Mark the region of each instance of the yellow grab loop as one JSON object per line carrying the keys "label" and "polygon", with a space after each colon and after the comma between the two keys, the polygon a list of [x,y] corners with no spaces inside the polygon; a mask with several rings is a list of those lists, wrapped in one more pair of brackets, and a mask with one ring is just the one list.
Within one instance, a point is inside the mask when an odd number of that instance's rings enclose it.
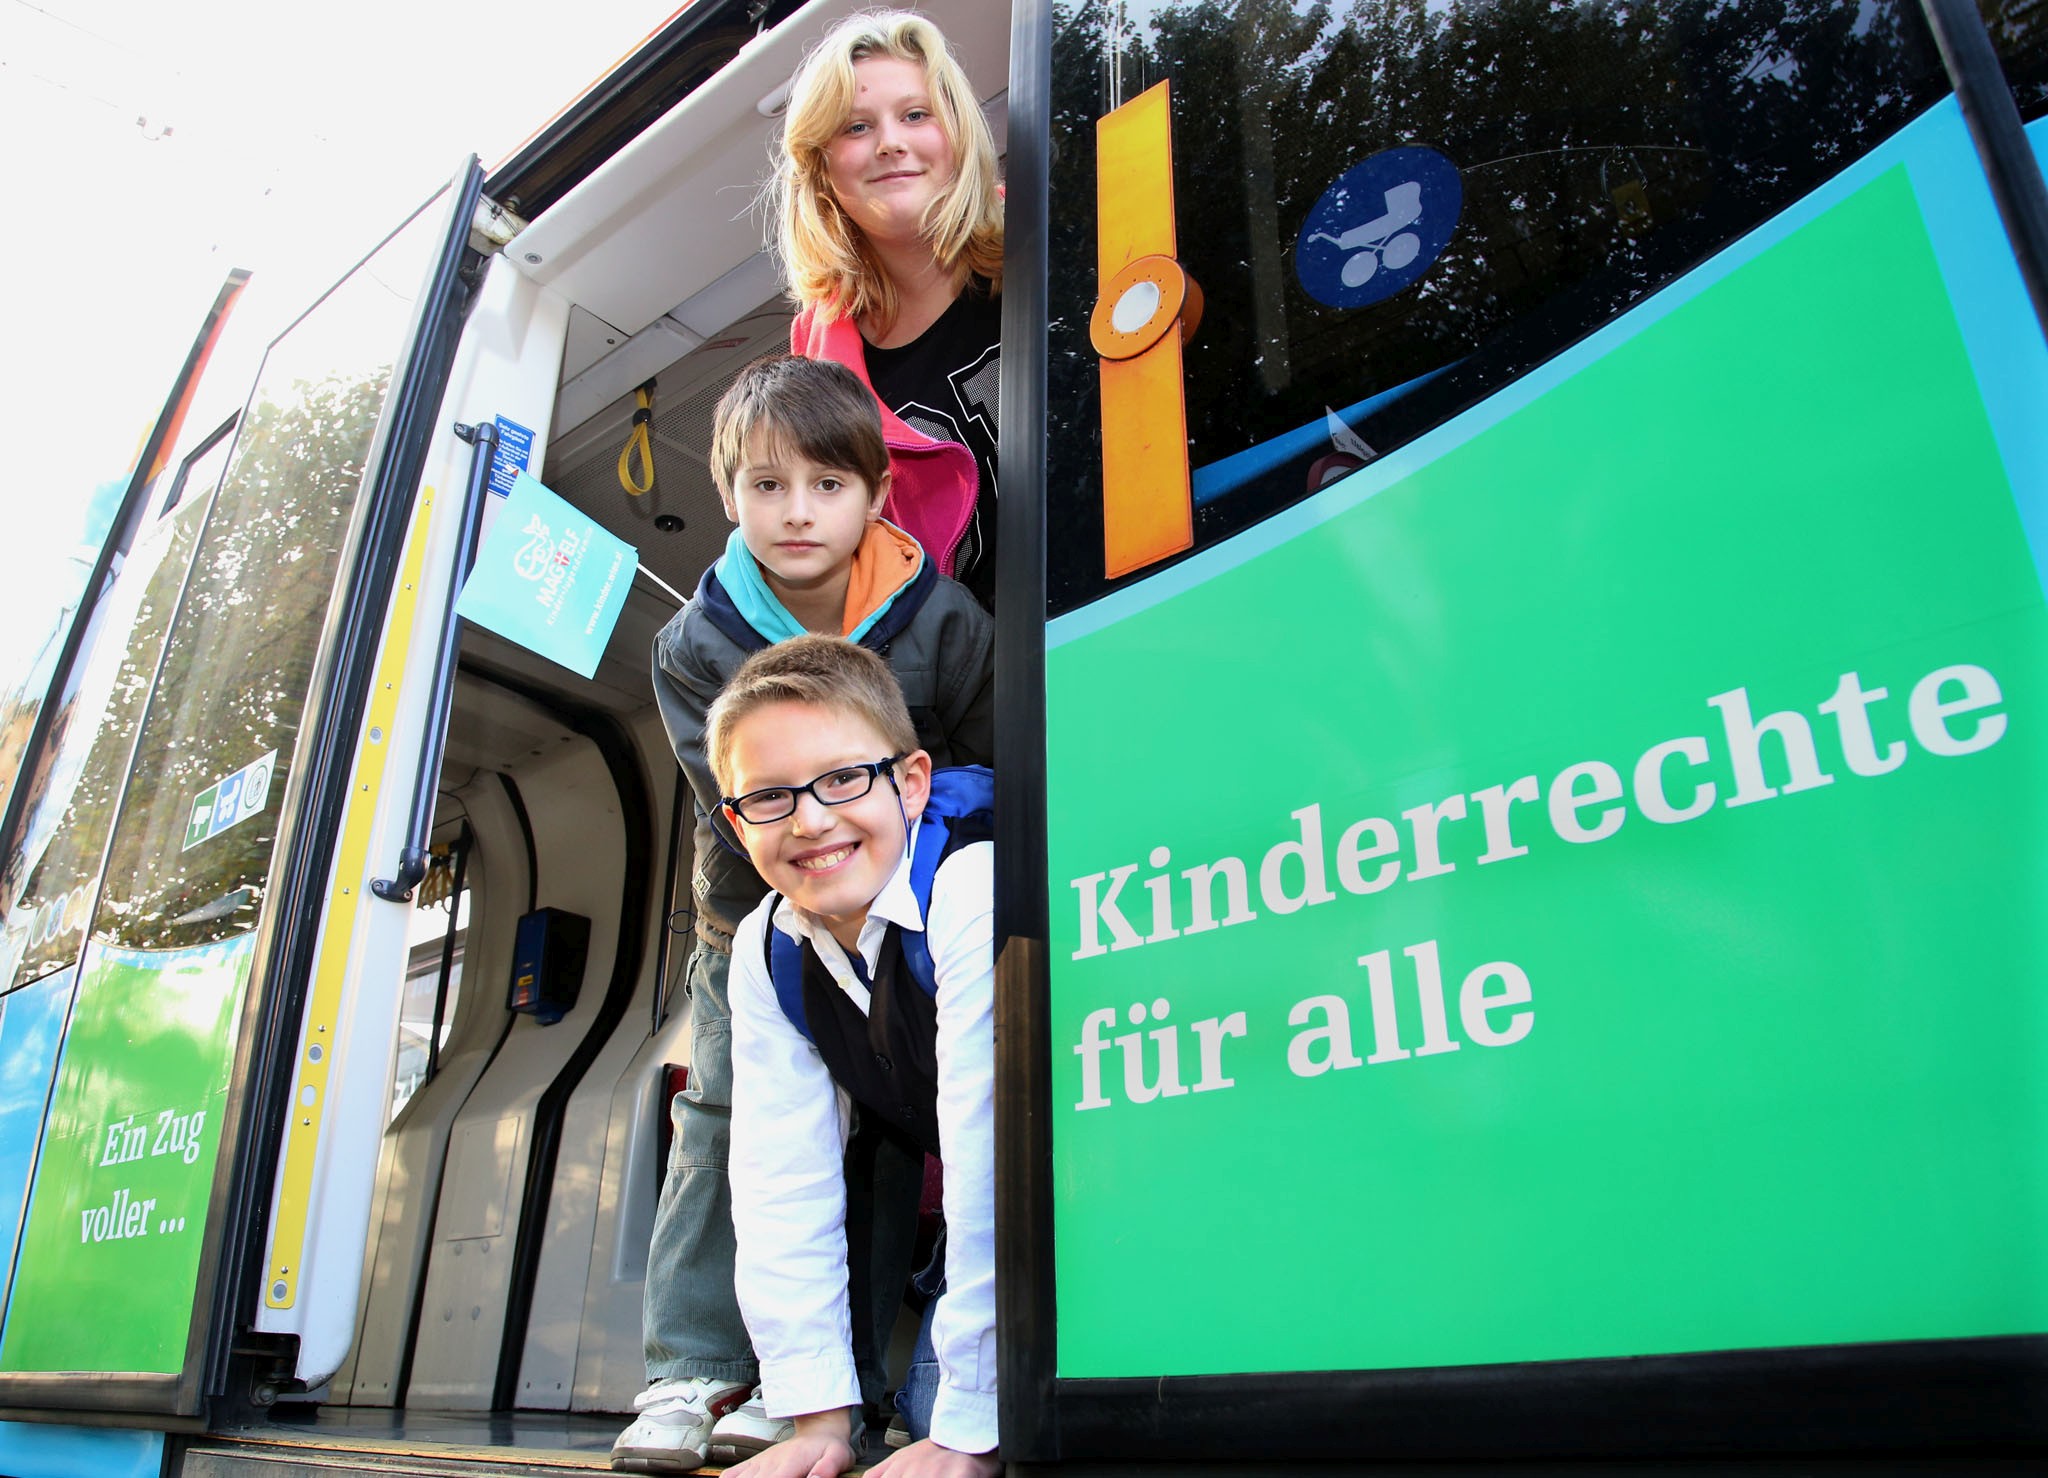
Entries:
{"label": "yellow grab loop", "polygon": [[[635,390],[637,407],[633,414],[632,427],[618,460],[617,473],[622,489],[631,496],[644,496],[653,490],[655,478],[650,429],[655,381],[651,379]],[[632,464],[637,452],[640,466],[639,476],[635,475]]]}

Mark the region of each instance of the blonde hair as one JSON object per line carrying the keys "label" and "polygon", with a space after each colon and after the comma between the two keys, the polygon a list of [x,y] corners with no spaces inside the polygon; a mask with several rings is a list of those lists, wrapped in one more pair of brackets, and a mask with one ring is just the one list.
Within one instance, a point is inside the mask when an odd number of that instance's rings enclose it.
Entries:
{"label": "blonde hair", "polygon": [[841,315],[892,324],[898,308],[897,292],[860,229],[847,217],[825,179],[825,150],[852,115],[856,84],[854,63],[870,57],[892,58],[922,66],[936,118],[956,154],[955,179],[930,208],[922,230],[937,263],[951,271],[963,267],[1001,291],[1003,228],[994,139],[967,77],[951,55],[941,31],[925,17],[906,11],[875,11],[851,15],[833,27],[806,56],[791,85],[780,154],[768,190],[776,241],[791,296],[801,305],[815,308],[824,322]]}
{"label": "blonde hair", "polygon": [[711,705],[706,717],[706,756],[722,791],[732,793],[731,753],[736,726],[759,710],[780,703],[795,703],[834,711],[860,719],[872,727],[891,753],[902,756],[918,749],[917,735],[897,679],[887,663],[875,652],[839,637],[806,634],[757,651],[741,665]]}
{"label": "blonde hair", "polygon": [[758,429],[772,442],[823,466],[859,474],[872,497],[891,468],[877,402],[856,374],[834,361],[775,354],[753,361],[741,370],[721,398],[715,410],[709,464],[720,491],[731,497],[736,475],[747,457],[749,438]]}

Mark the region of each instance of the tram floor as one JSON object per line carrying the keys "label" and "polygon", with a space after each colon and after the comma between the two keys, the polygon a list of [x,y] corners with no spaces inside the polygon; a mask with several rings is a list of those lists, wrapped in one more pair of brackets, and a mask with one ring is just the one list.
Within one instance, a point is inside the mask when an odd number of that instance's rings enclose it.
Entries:
{"label": "tram floor", "polygon": [[[488,1413],[331,1407],[291,1403],[274,1408],[268,1418],[220,1428],[189,1441],[170,1471],[180,1478],[332,1478],[342,1474],[406,1475],[410,1478],[543,1478],[578,1472],[609,1472],[610,1447],[629,1417],[530,1411]],[[688,1471],[709,1476],[723,1469],[709,1466]]]}
{"label": "tram floor", "polygon": [[[178,1478],[339,1478],[339,1474],[402,1478],[557,1478],[578,1472],[609,1472],[609,1449],[625,1418],[552,1412],[448,1412],[288,1405],[269,1416],[187,1439],[166,1471]],[[1878,1478],[2023,1478],[2044,1472],[2042,1453],[2021,1455],[1779,1456],[1557,1462],[1541,1460],[1495,1463],[1397,1461],[1340,1463],[1242,1462],[1223,1463],[1011,1465],[1012,1478],[1434,1478]],[[721,1467],[703,1467],[690,1472],[717,1475]]]}
{"label": "tram floor", "polygon": [[[293,1405],[275,1408],[270,1419],[219,1429],[193,1442],[177,1472],[183,1478],[261,1478],[335,1473],[519,1475],[609,1471],[609,1449],[628,1417],[557,1412],[457,1412]],[[709,1475],[719,1468],[694,1470]]]}

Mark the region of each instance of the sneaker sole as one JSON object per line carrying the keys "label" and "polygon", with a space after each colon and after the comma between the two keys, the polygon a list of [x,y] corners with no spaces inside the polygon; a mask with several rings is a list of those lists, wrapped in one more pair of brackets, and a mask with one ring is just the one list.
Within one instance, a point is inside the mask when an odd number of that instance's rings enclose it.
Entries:
{"label": "sneaker sole", "polygon": [[708,1456],[688,1449],[628,1449],[612,1451],[609,1464],[614,1471],[653,1474],[681,1474],[693,1472],[705,1465]]}
{"label": "sneaker sole", "polygon": [[[729,1465],[754,1457],[794,1435],[793,1431],[788,1435],[774,1438],[732,1435],[716,1437],[710,1446],[708,1461],[716,1464]],[[866,1434],[864,1429],[853,1434],[850,1445],[858,1460]]]}
{"label": "sneaker sole", "polygon": [[760,1454],[776,1444],[777,1439],[742,1437],[726,1437],[715,1441],[709,1449],[709,1461],[724,1464],[733,1464]]}

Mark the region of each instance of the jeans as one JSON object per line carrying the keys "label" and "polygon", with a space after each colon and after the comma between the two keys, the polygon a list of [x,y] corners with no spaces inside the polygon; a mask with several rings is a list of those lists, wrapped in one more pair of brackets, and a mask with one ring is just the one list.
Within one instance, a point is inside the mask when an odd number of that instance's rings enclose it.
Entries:
{"label": "jeans", "polygon": [[[731,956],[698,940],[687,976],[693,1014],[689,1086],[670,1103],[674,1135],[651,1240],[643,1302],[643,1341],[648,1377],[758,1381],[758,1368],[734,1292],[735,1237],[727,1172],[730,1140],[732,1061],[728,981]],[[872,1122],[856,1123],[847,1148],[847,1236],[854,1353],[864,1403],[878,1408],[886,1387],[886,1356],[914,1251],[924,1154]]]}
{"label": "jeans", "polygon": [[670,1109],[674,1133],[651,1240],[643,1302],[643,1345],[649,1379],[697,1377],[754,1383],[759,1372],[733,1289],[735,1243],[727,1169],[730,1138],[732,1060],[728,986],[730,955],[696,941],[686,980],[693,1014],[688,1086],[673,1098]]}
{"label": "jeans", "polygon": [[940,1372],[935,1352],[933,1325],[938,1298],[935,1294],[926,1305],[906,1376],[895,1396],[896,1409],[904,1416],[912,1441],[928,1439],[938,1389]]}

